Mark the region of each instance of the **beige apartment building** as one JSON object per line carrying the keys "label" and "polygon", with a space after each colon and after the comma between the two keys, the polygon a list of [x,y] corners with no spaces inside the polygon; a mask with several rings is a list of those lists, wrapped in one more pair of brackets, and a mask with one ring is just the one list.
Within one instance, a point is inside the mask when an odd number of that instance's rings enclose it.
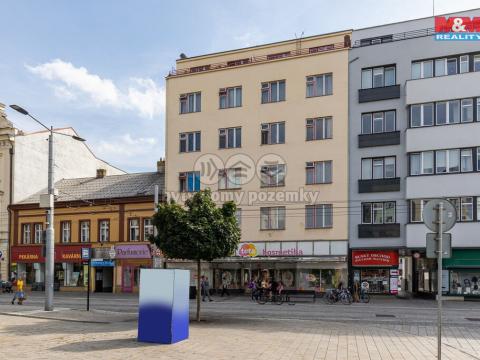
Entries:
{"label": "beige apartment building", "polygon": [[[244,289],[249,280],[266,276],[283,281],[287,288],[320,292],[347,280],[348,224],[348,51],[350,45],[350,30],[194,57],[181,56],[174,71],[167,76],[166,143],[166,194],[181,201],[199,189],[210,188],[217,203],[232,199],[238,204],[238,218],[242,232],[242,242],[234,256],[205,265],[204,271],[218,289],[225,280],[231,289]],[[172,263],[168,266],[191,267],[188,263]]]}

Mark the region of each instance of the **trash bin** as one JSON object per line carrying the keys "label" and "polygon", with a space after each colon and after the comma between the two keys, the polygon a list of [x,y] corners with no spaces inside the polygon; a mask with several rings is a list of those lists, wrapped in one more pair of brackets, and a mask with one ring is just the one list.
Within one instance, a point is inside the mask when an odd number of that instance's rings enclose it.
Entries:
{"label": "trash bin", "polygon": [[197,291],[195,286],[190,286],[189,293],[189,299],[195,299],[196,297],[196,293]]}

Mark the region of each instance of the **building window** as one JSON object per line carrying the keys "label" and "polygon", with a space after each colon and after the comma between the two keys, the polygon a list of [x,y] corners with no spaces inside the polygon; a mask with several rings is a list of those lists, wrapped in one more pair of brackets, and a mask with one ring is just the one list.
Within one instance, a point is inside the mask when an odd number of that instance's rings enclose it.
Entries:
{"label": "building window", "polygon": [[109,220],[100,220],[99,223],[99,241],[102,242],[109,242],[110,240],[110,236],[109,227],[110,223]]}
{"label": "building window", "polygon": [[190,172],[181,172],[179,175],[179,184],[180,192],[195,192],[200,190],[200,172],[198,171],[192,171]]}
{"label": "building window", "polygon": [[305,229],[331,228],[333,224],[333,217],[332,204],[319,204],[317,205],[307,205],[305,208],[306,217],[305,220]]}
{"label": "building window", "polygon": [[260,207],[260,216],[261,230],[280,230],[285,229],[285,207]]}
{"label": "building window", "polygon": [[366,158],[362,159],[361,166],[361,179],[363,180],[378,179],[395,178],[396,174],[396,157],[384,157],[382,158]]}
{"label": "building window", "polygon": [[154,237],[154,226],[151,218],[147,218],[143,219],[143,240],[145,241],[149,241],[149,240],[153,235]]}
{"label": "building window", "polygon": [[34,225],[34,243],[37,244],[41,244],[43,241],[43,224],[39,223],[35,224]]}
{"label": "building window", "polygon": [[71,222],[69,221],[62,221],[61,224],[61,241],[64,243],[70,243],[71,241]]}
{"label": "building window", "polygon": [[469,72],[469,55],[464,55],[460,56],[460,73],[464,73]]}
{"label": "building window", "polygon": [[410,200],[410,222],[423,222],[423,211],[424,207],[428,201],[429,200],[418,199],[414,199],[416,200]]}
{"label": "building window", "polygon": [[219,103],[220,109],[232,108],[237,107],[242,107],[242,86],[237,87],[221,88],[219,91]]}
{"label": "building window", "polygon": [[436,124],[439,125],[458,123],[460,122],[460,100],[452,100],[450,101],[440,102],[436,103]]}
{"label": "building window", "polygon": [[285,164],[273,164],[269,165],[265,165],[261,166],[261,187],[268,187],[285,186]]}
{"label": "building window", "polygon": [[480,55],[475,55],[474,58],[474,70],[475,72],[480,71]]}
{"label": "building window", "polygon": [[362,203],[362,224],[388,224],[395,223],[396,211],[396,202],[374,202],[372,203]]}
{"label": "building window", "polygon": [[480,221],[480,197],[477,197],[477,221]]}
{"label": "building window", "polygon": [[140,239],[140,228],[139,219],[135,218],[136,219],[129,219],[129,241],[139,241]]}
{"label": "building window", "polygon": [[22,227],[22,243],[25,244],[30,244],[31,242],[31,225],[29,224],[23,224]]}
{"label": "building window", "polygon": [[237,127],[235,128],[225,128],[219,129],[219,148],[221,149],[236,148],[240,148],[241,146],[241,127]]}
{"label": "building window", "polygon": [[361,130],[362,134],[383,133],[388,132],[392,132],[396,130],[396,113],[393,109],[392,111],[379,112],[371,113],[366,113],[362,114],[361,119]]}
{"label": "building window", "polygon": [[436,161],[436,174],[445,173],[454,173],[460,171],[460,153],[459,149],[452,149],[450,150],[437,150],[435,159]]}
{"label": "building window", "polygon": [[462,99],[461,102],[461,121],[462,123],[469,122],[473,122],[473,99]]}
{"label": "building window", "polygon": [[333,87],[332,74],[328,73],[329,74],[323,74],[319,75],[309,76],[306,79],[306,97],[315,97],[319,96],[332,95],[333,91]]}
{"label": "building window", "polygon": [[461,213],[460,217],[461,221],[473,221],[473,197],[462,197],[461,199],[460,197],[461,205]]}
{"label": "building window", "polygon": [[428,78],[433,77],[433,60],[426,60],[428,61],[413,62],[412,65],[412,79]]}
{"label": "building window", "polygon": [[480,147],[478,147],[477,150],[477,168],[476,166],[477,171],[480,171]]}
{"label": "building window", "polygon": [[200,112],[201,110],[201,92],[196,92],[194,93],[181,94],[180,97],[180,113],[183,114],[187,113]]}
{"label": "building window", "polygon": [[285,144],[285,122],[277,122],[275,123],[266,123],[261,125],[261,145],[272,144]]}
{"label": "building window", "polygon": [[200,151],[201,143],[201,135],[200,131],[196,132],[180,133],[179,138],[180,136],[180,151],[181,153],[186,152],[191,152]]}
{"label": "building window", "polygon": [[242,210],[241,208],[237,208],[235,214],[236,219],[237,223],[238,226],[241,227],[242,219]]}
{"label": "building window", "polygon": [[457,74],[457,58],[443,58],[439,59],[435,59],[435,76],[438,76],[453,75]]}
{"label": "building window", "polygon": [[242,179],[242,168],[231,168],[229,169],[223,169],[219,170],[219,174],[218,187],[220,190],[229,189],[237,189],[241,187]]}
{"label": "building window", "polygon": [[306,162],[306,185],[313,184],[323,184],[332,182],[332,161],[319,161],[315,162]]}
{"label": "building window", "polygon": [[461,167],[460,171],[463,172],[469,172],[473,171],[473,150],[471,149],[462,149],[460,155],[461,162]]}
{"label": "building window", "polygon": [[90,221],[86,220],[82,221],[80,221],[80,242],[85,243],[90,242]]}
{"label": "building window", "polygon": [[308,141],[317,140],[332,139],[332,117],[322,117],[320,118],[314,118],[306,120],[306,140]]}
{"label": "building window", "polygon": [[380,67],[365,69],[362,70],[361,82],[362,89],[376,88],[383,87],[392,86],[396,84],[396,71],[395,66],[388,66],[384,67]]}
{"label": "building window", "polygon": [[410,154],[410,175],[417,175],[434,174],[434,151],[426,151],[428,152],[414,153]]}
{"label": "building window", "polygon": [[430,126],[434,124],[434,103],[428,103],[424,104],[411,105],[410,127],[415,127]]}
{"label": "building window", "polygon": [[262,104],[283,101],[285,101],[285,92],[286,94],[285,88],[286,84],[284,79],[279,81],[265,82],[261,84],[261,100]]}

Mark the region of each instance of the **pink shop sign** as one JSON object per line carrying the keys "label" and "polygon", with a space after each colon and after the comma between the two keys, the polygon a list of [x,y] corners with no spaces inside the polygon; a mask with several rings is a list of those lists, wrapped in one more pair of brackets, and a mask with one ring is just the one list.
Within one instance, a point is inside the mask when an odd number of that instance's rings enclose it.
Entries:
{"label": "pink shop sign", "polygon": [[149,246],[145,244],[141,244],[137,245],[119,245],[115,246],[116,255],[116,259],[147,259],[151,258],[151,254]]}

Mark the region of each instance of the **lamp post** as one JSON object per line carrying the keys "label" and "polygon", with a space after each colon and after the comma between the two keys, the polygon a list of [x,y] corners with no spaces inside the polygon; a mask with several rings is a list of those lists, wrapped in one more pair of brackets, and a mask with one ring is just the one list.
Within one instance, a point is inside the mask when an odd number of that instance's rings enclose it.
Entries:
{"label": "lamp post", "polygon": [[53,127],[48,127],[34,117],[25,109],[17,105],[10,105],[11,108],[16,111],[31,118],[36,122],[49,131],[49,136],[48,140],[49,144],[48,157],[48,200],[47,217],[45,269],[45,298],[44,311],[53,311],[54,283],[54,173],[53,142],[53,135],[54,133],[71,137],[78,141],[86,141],[78,136],[73,136],[53,131]]}

